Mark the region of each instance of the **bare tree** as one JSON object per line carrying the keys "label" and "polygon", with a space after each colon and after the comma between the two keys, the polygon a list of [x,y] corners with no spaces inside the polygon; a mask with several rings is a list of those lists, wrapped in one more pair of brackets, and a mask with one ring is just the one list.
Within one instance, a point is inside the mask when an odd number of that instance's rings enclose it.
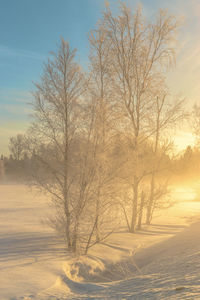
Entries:
{"label": "bare tree", "polygon": [[47,64],[44,65],[44,71],[42,76],[40,82],[35,84],[34,101],[34,121],[28,133],[28,146],[34,157],[33,184],[40,188],[51,195],[58,210],[61,208],[60,219],[62,214],[64,230],[67,242],[68,249],[74,251],[76,247],[73,238],[73,227],[76,216],[73,200],[73,184],[75,179],[74,162],[74,151],[80,131],[80,97],[84,91],[84,78],[79,66],[74,60],[76,50],[71,50],[67,42],[62,39],[57,53],[51,52],[52,59],[49,59]]}
{"label": "bare tree", "polygon": [[173,61],[174,55],[174,51],[170,44],[177,27],[177,23],[175,19],[164,11],[160,11],[155,23],[145,22],[139,9],[134,13],[123,3],[121,3],[120,12],[120,16],[115,16],[108,6],[103,19],[103,25],[111,42],[110,57],[112,61],[114,80],[115,78],[115,88],[119,96],[119,101],[123,103],[128,124],[132,129],[135,157],[135,170],[133,170],[132,183],[134,191],[132,202],[132,217],[130,231],[134,233],[137,220],[138,202],[138,196],[140,179],[137,174],[140,167],[140,161],[138,153],[139,145],[146,134],[146,117],[153,102],[152,95],[152,90],[157,82],[158,76],[162,71],[162,67],[166,67]]}
{"label": "bare tree", "polygon": [[118,148],[117,161],[122,161],[122,166],[118,175],[119,181],[117,185],[120,190],[117,197],[118,201],[118,205],[122,208],[122,212],[125,219],[128,230],[131,231],[132,211],[133,199],[135,191],[135,187],[133,183],[133,172],[137,172],[138,183],[141,183],[138,186],[138,201],[137,214],[141,221],[146,203],[147,195],[143,196],[146,194],[147,184],[152,171],[152,148],[150,142],[146,139],[138,145],[138,149],[139,169],[138,166],[138,162],[136,161],[135,150],[135,145],[133,136],[129,130],[128,134],[124,134],[122,133],[119,141],[120,145]]}
{"label": "bare tree", "polygon": [[106,198],[109,199],[108,194],[108,185],[111,189],[110,182],[113,175],[109,171],[109,163],[108,156],[110,145],[111,147],[114,120],[113,119],[114,105],[113,101],[114,97],[114,93],[112,85],[111,70],[109,52],[111,42],[108,38],[102,26],[98,26],[95,30],[91,31],[89,36],[90,48],[90,62],[89,66],[90,70],[90,81],[88,93],[94,109],[94,128],[93,133],[96,152],[95,151],[96,171],[97,180],[96,185],[96,210],[96,222],[94,230],[96,235],[96,239],[98,242],[101,238],[101,230],[100,225],[102,222],[102,212],[104,211]]}
{"label": "bare tree", "polygon": [[14,159],[18,161],[23,158],[24,152],[24,144],[25,140],[24,135],[20,134],[17,134],[16,137],[11,137],[9,143],[9,149],[10,153]]}
{"label": "bare tree", "polygon": [[163,188],[163,194],[161,191],[161,186],[159,182],[159,197],[153,197],[156,189],[156,176],[158,173],[163,171],[163,166],[166,170],[167,167],[162,164],[163,160],[169,152],[171,148],[171,143],[160,137],[162,132],[165,137],[164,133],[168,130],[173,126],[174,131],[178,123],[186,117],[183,107],[184,101],[182,100],[170,99],[169,95],[167,95],[165,91],[164,93],[159,95],[155,97],[155,102],[152,108],[152,112],[150,118],[151,119],[149,127],[150,127],[153,133],[151,137],[153,139],[152,152],[152,170],[150,182],[150,190],[148,202],[147,207],[146,224],[150,224],[150,220],[152,219],[153,211],[156,205],[155,201],[159,199],[163,195],[161,194],[165,195],[166,187],[166,183],[164,183]]}

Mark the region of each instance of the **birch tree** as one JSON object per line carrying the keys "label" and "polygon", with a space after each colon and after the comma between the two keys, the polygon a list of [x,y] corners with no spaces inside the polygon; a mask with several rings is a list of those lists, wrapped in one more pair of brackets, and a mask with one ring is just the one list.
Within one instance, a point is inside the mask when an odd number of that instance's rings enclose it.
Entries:
{"label": "birch tree", "polygon": [[98,242],[101,238],[101,230],[100,226],[103,216],[103,212],[106,206],[105,204],[106,198],[108,199],[108,184],[110,189],[110,180],[112,176],[109,171],[109,164],[108,155],[111,144],[113,128],[113,113],[114,107],[113,102],[114,94],[111,77],[110,54],[109,50],[111,41],[107,38],[105,30],[102,26],[98,26],[95,30],[91,31],[89,36],[90,48],[89,64],[90,72],[90,81],[88,94],[91,102],[92,102],[95,109],[94,112],[94,128],[93,132],[96,151],[95,155],[96,167],[96,188],[95,205],[96,223],[95,227],[96,239]]}
{"label": "birch tree", "polygon": [[166,184],[165,182],[162,189],[160,184],[156,193],[156,175],[162,172],[163,165],[162,164],[163,159],[170,150],[170,143],[161,137],[161,133],[165,136],[170,136],[169,132],[166,133],[166,131],[170,131],[170,127],[174,126],[173,127],[173,131],[178,124],[178,123],[186,117],[183,107],[184,101],[177,99],[170,99],[169,95],[165,92],[160,94],[157,93],[150,118],[151,122],[150,129],[151,127],[153,133],[151,137],[153,140],[153,149],[152,165],[152,169],[150,183],[150,191],[147,206],[146,224],[150,224],[152,217],[154,208],[156,204],[155,202],[166,193]]}
{"label": "birch tree", "polygon": [[33,174],[32,183],[44,191],[51,195],[57,210],[60,213],[58,217],[63,221],[63,229],[66,238],[67,248],[72,251],[75,251],[74,228],[73,228],[76,217],[76,211],[74,207],[74,189],[73,185],[76,177],[74,166],[74,150],[76,147],[77,139],[80,132],[80,97],[84,91],[84,78],[79,66],[75,61],[75,56],[76,50],[71,50],[69,44],[65,41],[62,38],[57,53],[51,52],[51,59],[43,66],[45,67],[39,83],[35,83],[34,100],[33,104],[34,112],[34,121],[28,133],[28,146],[34,157]]}
{"label": "birch tree", "polygon": [[146,22],[142,16],[142,11],[138,8],[134,14],[124,3],[121,3],[119,16],[115,16],[112,12],[109,7],[107,7],[102,21],[108,37],[111,42],[110,57],[112,61],[113,70],[113,74],[115,81],[115,88],[124,107],[128,124],[131,126],[133,135],[136,167],[133,171],[132,182],[133,187],[132,212],[132,217],[130,231],[134,233],[137,220],[138,202],[138,196],[140,179],[137,173],[140,167],[138,152],[138,148],[146,132],[146,117],[152,104],[151,94],[151,90],[156,83],[159,74],[173,61],[174,55],[174,51],[171,45],[171,41],[176,31],[177,23],[174,17],[170,16],[164,11],[160,11],[155,22],[156,23]]}

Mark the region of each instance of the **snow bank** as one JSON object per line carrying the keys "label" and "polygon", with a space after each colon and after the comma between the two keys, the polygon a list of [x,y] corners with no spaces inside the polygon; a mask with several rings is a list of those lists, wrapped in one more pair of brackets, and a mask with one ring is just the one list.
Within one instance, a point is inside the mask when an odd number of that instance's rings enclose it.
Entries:
{"label": "snow bank", "polygon": [[63,269],[66,277],[67,279],[78,282],[87,281],[96,278],[99,274],[105,270],[105,266],[103,262],[99,259],[95,257],[85,256],[80,256],[82,257],[72,259],[64,263]]}

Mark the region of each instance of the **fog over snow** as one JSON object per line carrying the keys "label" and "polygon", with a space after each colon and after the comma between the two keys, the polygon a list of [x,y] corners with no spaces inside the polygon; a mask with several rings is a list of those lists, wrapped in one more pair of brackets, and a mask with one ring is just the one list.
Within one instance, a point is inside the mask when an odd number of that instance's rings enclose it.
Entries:
{"label": "fog over snow", "polygon": [[34,299],[40,300],[61,299],[174,299],[198,299],[200,291],[199,266],[200,244],[198,243],[200,232],[200,201],[193,201],[199,199],[196,187],[179,186],[175,188],[172,197],[177,201],[175,205],[167,210],[157,212],[153,224],[148,227],[144,227],[142,231],[136,234],[124,233],[117,232],[112,235],[102,244],[95,246],[89,253],[87,257],[83,257],[78,260],[68,258],[62,241],[54,236],[53,232],[44,224],[44,215],[49,214],[51,209],[48,205],[46,199],[22,185],[0,185],[0,192],[0,246],[0,300],[22,299],[27,300]]}

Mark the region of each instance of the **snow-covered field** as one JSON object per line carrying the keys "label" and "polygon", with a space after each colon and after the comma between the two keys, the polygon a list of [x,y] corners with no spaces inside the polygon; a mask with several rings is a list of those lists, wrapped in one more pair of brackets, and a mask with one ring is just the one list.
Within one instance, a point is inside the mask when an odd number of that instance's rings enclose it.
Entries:
{"label": "snow-covered field", "polygon": [[122,229],[108,238],[103,244],[97,245],[90,251],[89,256],[70,260],[65,251],[64,244],[42,220],[49,213],[50,209],[46,198],[29,191],[25,186],[15,185],[0,185],[0,300],[23,300],[88,299],[200,299],[200,202],[193,188],[185,187],[176,188],[171,196],[178,202],[169,209],[158,212],[151,226],[145,227],[137,234],[124,233]]}

